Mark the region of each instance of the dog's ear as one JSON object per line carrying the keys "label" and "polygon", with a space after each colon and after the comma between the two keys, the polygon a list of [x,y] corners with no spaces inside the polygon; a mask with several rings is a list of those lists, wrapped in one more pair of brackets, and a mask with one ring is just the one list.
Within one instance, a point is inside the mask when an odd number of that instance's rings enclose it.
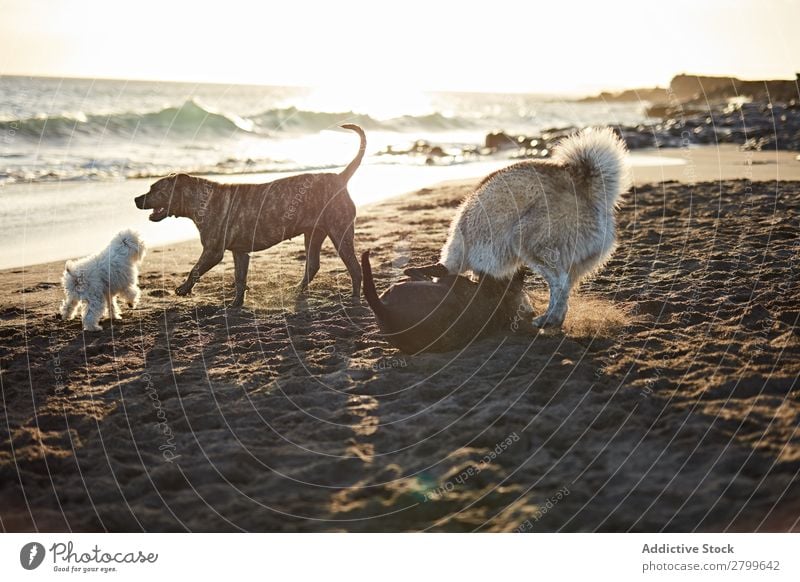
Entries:
{"label": "dog's ear", "polygon": [[73,275],[74,261],[72,260],[67,260],[65,266],[65,270],[69,275]]}

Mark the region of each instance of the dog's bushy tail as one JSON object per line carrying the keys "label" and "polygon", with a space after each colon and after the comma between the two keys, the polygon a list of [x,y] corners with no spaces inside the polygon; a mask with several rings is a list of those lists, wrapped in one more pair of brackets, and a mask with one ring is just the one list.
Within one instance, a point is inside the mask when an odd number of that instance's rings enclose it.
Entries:
{"label": "dog's bushy tail", "polygon": [[377,293],[374,282],[370,261],[370,251],[364,251],[361,257],[361,263],[363,275],[363,287],[364,295],[369,305],[375,314],[379,319],[385,313],[386,309],[383,303]]}
{"label": "dog's bushy tail", "polygon": [[73,260],[67,260],[65,264],[65,268],[62,274],[61,282],[63,290],[67,293],[77,293],[80,285],[80,277],[76,268],[77,266],[77,262]]}
{"label": "dog's bushy tail", "polygon": [[340,174],[346,184],[360,165],[364,156],[366,148],[366,136],[362,128],[354,124],[342,124],[342,128],[351,130],[357,133],[360,138],[360,146],[358,152],[354,158]]}
{"label": "dog's bushy tail", "polygon": [[631,184],[627,147],[611,128],[587,128],[563,140],[553,149],[553,159],[569,167],[576,178],[587,181],[592,195],[598,200],[609,206],[616,206],[620,196],[630,188]]}

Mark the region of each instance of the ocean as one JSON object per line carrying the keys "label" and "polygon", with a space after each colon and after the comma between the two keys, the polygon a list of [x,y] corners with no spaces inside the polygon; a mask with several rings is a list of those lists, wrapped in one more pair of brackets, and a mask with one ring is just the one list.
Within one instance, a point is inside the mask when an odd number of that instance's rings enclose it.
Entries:
{"label": "ocean", "polygon": [[[400,147],[421,139],[438,144],[446,151],[457,151],[464,145],[482,144],[487,133],[498,130],[529,135],[548,128],[604,124],[636,123],[644,121],[644,104],[614,104],[580,103],[555,97],[512,94],[420,93],[353,94],[350,104],[346,92],[280,87],[17,77],[0,77],[0,183],[106,180],[158,177],[174,171],[204,174],[227,174],[285,172],[328,169],[346,163],[348,152],[340,144],[353,137],[334,130],[342,123],[359,123],[369,134],[370,163],[412,165],[422,163],[399,156],[373,156],[387,146]],[[457,156],[447,164],[463,163]]]}
{"label": "ocean", "polygon": [[[153,179],[175,171],[200,174],[227,181],[266,181],[299,172],[342,168],[353,157],[359,144],[354,133],[338,129],[341,123],[358,123],[368,134],[367,157],[349,186],[356,204],[365,204],[444,180],[476,177],[509,163],[508,154],[472,157],[461,155],[465,147],[483,145],[487,133],[496,131],[532,135],[545,129],[604,124],[635,124],[645,121],[645,104],[582,103],[554,96],[512,94],[420,92],[389,90],[325,90],[304,88],[0,76],[0,269],[83,255],[104,246],[120,227],[138,227],[151,246],[196,237],[194,226],[185,219],[170,219],[169,223],[149,224],[144,213],[135,209],[131,198],[146,191]],[[420,139],[438,145],[445,154],[433,161],[417,155],[380,155],[388,149],[403,151]]]}

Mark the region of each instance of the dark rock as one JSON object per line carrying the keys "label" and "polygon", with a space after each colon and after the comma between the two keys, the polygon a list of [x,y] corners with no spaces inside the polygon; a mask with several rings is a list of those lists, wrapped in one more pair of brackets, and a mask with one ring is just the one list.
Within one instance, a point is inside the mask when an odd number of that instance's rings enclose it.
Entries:
{"label": "dark rock", "polygon": [[518,147],[517,138],[509,135],[502,131],[500,132],[488,133],[485,139],[484,146],[489,149],[498,151],[505,150],[514,149]]}

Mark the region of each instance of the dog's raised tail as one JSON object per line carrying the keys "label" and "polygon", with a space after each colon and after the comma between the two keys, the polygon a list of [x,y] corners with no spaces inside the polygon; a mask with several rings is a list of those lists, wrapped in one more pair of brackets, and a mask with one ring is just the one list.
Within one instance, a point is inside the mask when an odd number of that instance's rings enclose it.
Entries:
{"label": "dog's raised tail", "polygon": [[353,124],[343,124],[340,127],[354,131],[360,136],[360,146],[358,152],[354,158],[340,174],[346,184],[360,165],[363,159],[366,149],[366,136],[363,130],[360,126]]}
{"label": "dog's raised tail", "polygon": [[584,129],[560,142],[553,150],[553,160],[570,167],[576,177],[585,179],[590,182],[590,189],[593,196],[611,206],[615,206],[620,196],[630,188],[631,182],[627,148],[625,144],[610,127],[596,129],[592,128]]}
{"label": "dog's raised tail", "polygon": [[370,261],[370,251],[362,252],[361,263],[363,275],[363,287],[364,295],[369,305],[375,314],[380,319],[385,312],[386,308],[377,293],[374,282]]}

